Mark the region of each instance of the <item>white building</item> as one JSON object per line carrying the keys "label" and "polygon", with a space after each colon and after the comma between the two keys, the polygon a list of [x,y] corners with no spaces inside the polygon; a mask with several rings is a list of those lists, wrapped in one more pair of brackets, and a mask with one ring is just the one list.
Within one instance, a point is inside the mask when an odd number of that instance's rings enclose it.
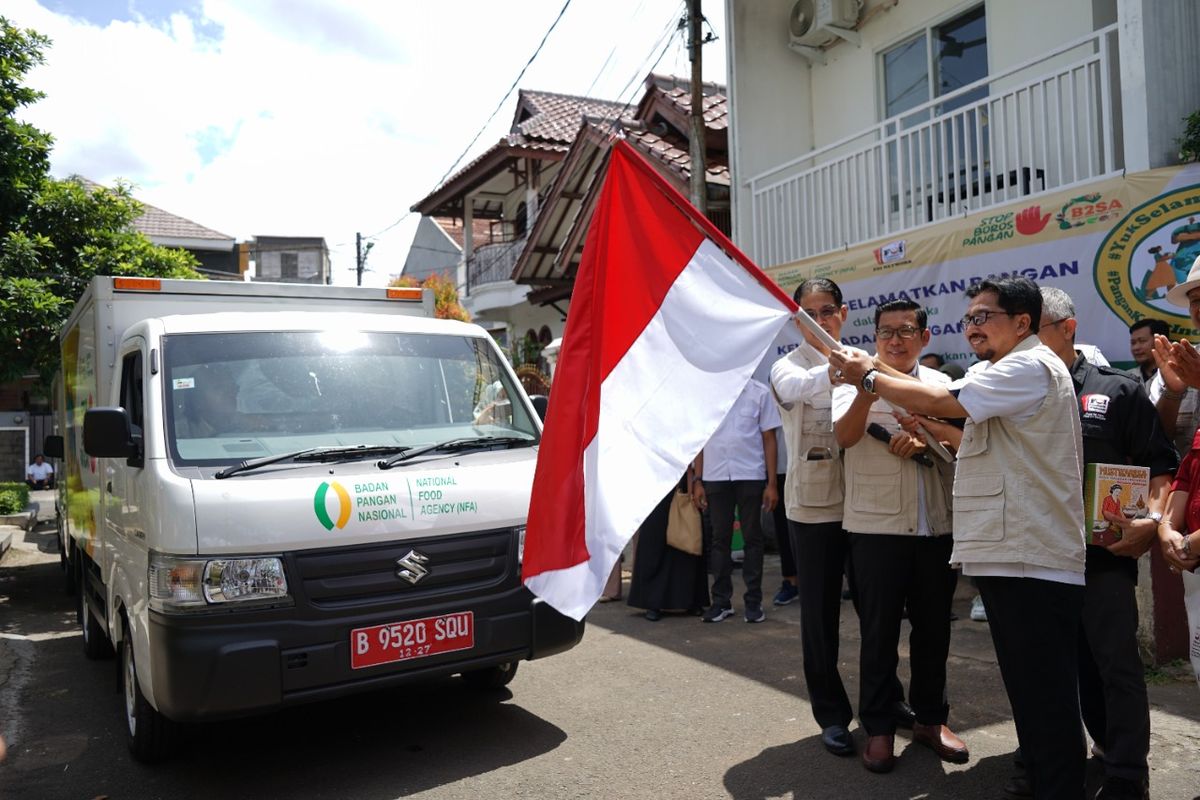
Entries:
{"label": "white building", "polygon": [[[966,212],[1007,205],[1043,193],[1174,163],[1182,117],[1200,107],[1200,4],[1189,0],[800,0],[725,0],[732,122],[730,148],[734,176],[735,241],[767,268],[876,239],[890,237]],[[814,18],[819,7],[832,8],[836,24],[821,29]]]}

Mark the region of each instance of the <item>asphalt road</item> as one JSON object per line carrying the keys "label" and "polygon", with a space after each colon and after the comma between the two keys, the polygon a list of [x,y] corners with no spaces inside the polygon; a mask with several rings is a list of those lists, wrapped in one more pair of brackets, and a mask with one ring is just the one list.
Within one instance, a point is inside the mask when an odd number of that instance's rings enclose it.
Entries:
{"label": "asphalt road", "polygon": [[[0,729],[9,742],[9,757],[0,767],[0,799],[51,798],[363,798],[725,798],[1001,798],[1016,741],[985,624],[968,621],[969,591],[959,593],[950,667],[951,724],[967,741],[973,755],[968,765],[947,765],[903,734],[897,738],[898,767],[890,776],[870,775],[856,759],[839,759],[822,751],[799,669],[798,608],[769,609],[766,623],[748,626],[737,616],[714,626],[677,615],[652,624],[620,602],[601,604],[593,612],[583,644],[564,655],[523,665],[508,690],[487,695],[469,691],[455,679],[299,708],[263,717],[191,728],[176,759],[156,767],[137,764],[126,753],[115,663],[85,661],[70,599],[62,593],[52,532],[43,525],[0,562]],[[1188,800],[1200,794],[1200,694],[1192,682],[1174,681],[1152,687],[1152,796]],[[853,697],[857,692],[857,626],[848,602],[843,610],[843,669]],[[768,580],[777,580],[777,561],[769,559]]]}

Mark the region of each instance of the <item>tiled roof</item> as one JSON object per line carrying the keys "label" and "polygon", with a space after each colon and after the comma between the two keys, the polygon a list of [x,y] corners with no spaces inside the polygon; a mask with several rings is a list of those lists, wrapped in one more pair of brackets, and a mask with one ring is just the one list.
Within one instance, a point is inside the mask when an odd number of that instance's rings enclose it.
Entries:
{"label": "tiled roof", "polygon": [[[225,240],[233,241],[235,237],[208,228],[185,218],[170,213],[139,200],[143,212],[133,223],[134,228],[149,237]],[[72,176],[88,189],[108,189],[102,185],[81,176]]]}
{"label": "tiled roof", "polygon": [[[509,143],[532,145],[539,142],[548,149],[566,150],[573,141],[585,116],[612,118],[620,114],[624,107],[621,103],[577,96],[538,91],[520,90],[516,118],[509,135]],[[527,112],[531,112],[531,116],[521,119]]]}
{"label": "tiled roof", "polygon": [[[686,184],[690,179],[691,159],[687,142],[673,142],[651,132],[642,130],[627,130],[627,139],[638,149],[663,164]],[[724,153],[707,153],[706,183],[730,185],[730,174]]]}
{"label": "tiled roof", "polygon": [[[679,77],[652,73],[646,80],[647,90],[655,89],[685,117],[691,113],[691,104],[690,81]],[[710,130],[723,130],[728,128],[728,111],[726,91],[725,87],[719,84],[705,82],[703,85],[705,126]]]}

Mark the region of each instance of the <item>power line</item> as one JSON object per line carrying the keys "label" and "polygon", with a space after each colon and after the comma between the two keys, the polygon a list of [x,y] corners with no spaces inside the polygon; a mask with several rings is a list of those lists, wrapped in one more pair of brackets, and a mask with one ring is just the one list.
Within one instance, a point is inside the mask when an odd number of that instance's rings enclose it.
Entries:
{"label": "power line", "polygon": [[[494,110],[467,146],[437,183],[437,188],[441,187],[445,180],[450,176],[494,119],[518,85],[523,76],[540,53],[548,38],[555,29],[573,0],[566,0],[554,20],[529,58]],[[372,239],[394,228],[414,213],[410,209],[400,219],[378,232],[365,238]]]}

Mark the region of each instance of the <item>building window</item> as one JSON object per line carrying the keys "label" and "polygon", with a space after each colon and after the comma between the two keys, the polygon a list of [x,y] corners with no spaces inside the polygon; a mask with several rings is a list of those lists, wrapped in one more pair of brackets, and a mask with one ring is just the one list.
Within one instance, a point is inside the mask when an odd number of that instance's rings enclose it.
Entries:
{"label": "building window", "polygon": [[[885,119],[899,115],[930,100],[950,93],[986,77],[988,73],[985,8],[981,5],[937,25],[929,27],[917,35],[883,52],[881,58],[883,89],[883,114]],[[936,113],[944,113],[971,103],[988,95],[986,87],[981,88],[952,99],[937,108]],[[929,118],[929,111],[923,111],[906,120],[904,127]]]}
{"label": "building window", "polygon": [[298,257],[298,253],[291,253],[285,252],[280,254],[280,278],[284,280],[289,279],[299,279]]}

